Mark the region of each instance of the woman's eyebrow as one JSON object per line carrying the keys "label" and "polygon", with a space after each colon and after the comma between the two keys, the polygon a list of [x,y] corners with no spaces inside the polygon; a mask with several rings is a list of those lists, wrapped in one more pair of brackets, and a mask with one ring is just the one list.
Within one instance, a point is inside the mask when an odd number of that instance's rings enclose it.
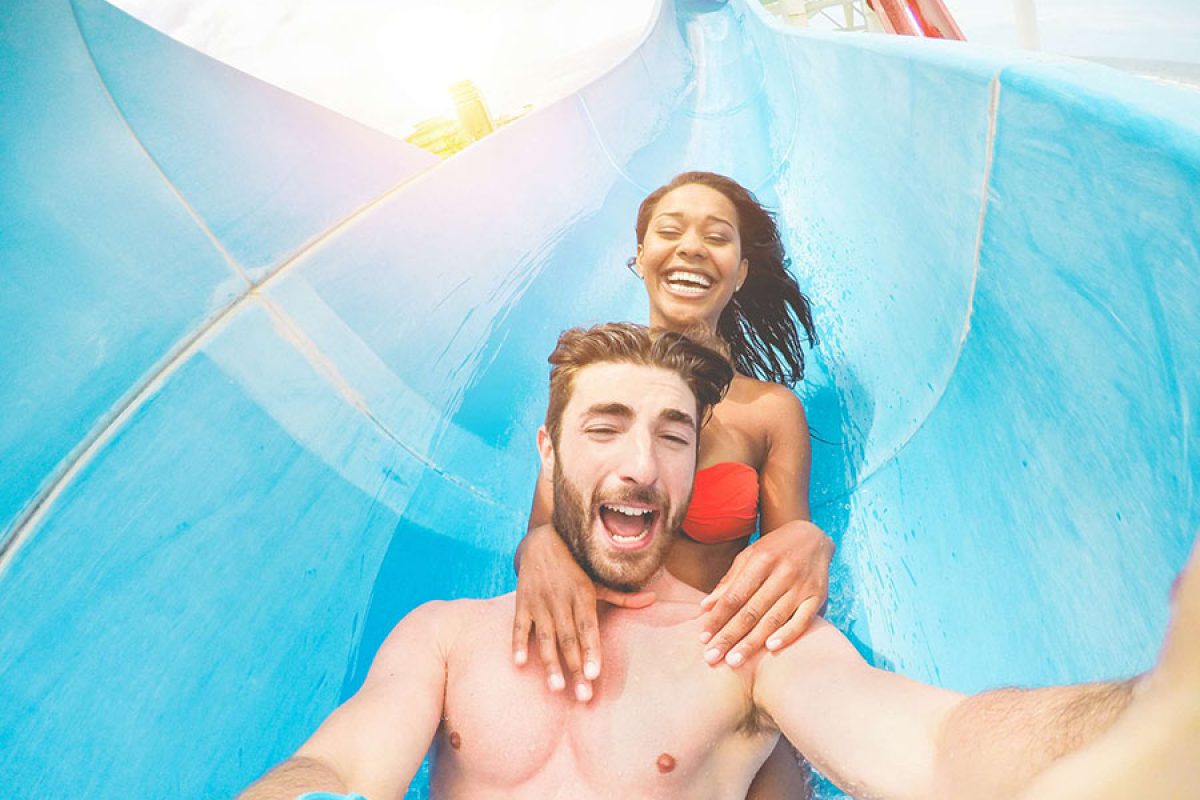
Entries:
{"label": "woman's eyebrow", "polygon": [[[657,220],[662,217],[669,217],[675,220],[681,220],[685,217],[683,212],[669,211],[664,211],[655,215],[654,220]],[[731,229],[736,227],[733,222],[725,218],[711,214],[705,217],[705,222],[717,222],[729,226]]]}

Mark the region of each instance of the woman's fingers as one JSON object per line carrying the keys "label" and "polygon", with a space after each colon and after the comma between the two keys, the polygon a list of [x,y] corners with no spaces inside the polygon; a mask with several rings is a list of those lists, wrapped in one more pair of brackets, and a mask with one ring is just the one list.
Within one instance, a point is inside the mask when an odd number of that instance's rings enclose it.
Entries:
{"label": "woman's fingers", "polygon": [[739,667],[763,647],[771,635],[786,625],[793,614],[795,602],[790,593],[784,593],[769,609],[754,627],[741,640],[731,647],[724,660],[731,667]]}
{"label": "woman's fingers", "polygon": [[[798,600],[789,600],[780,606],[780,600],[792,597],[793,582],[778,576],[771,576],[757,588],[729,619],[712,634],[704,653],[704,660],[712,665],[724,659],[736,647],[741,647],[739,664],[760,647],[761,643],[752,648],[744,641],[749,634],[761,625],[773,632],[788,620],[798,604]],[[734,595],[732,590],[724,595],[710,616],[720,610],[726,599]],[[767,633],[761,638],[765,641]]]}
{"label": "woman's fingers", "polygon": [[744,558],[740,556],[735,560],[723,587],[719,586],[707,599],[715,597],[706,615],[702,628],[701,641],[719,646],[714,638],[719,631],[728,636],[737,631],[741,632],[729,644],[739,641],[758,621],[766,611],[788,587],[782,587],[772,596],[758,598],[759,606],[750,606],[747,601],[756,595],[770,576],[772,565],[766,559],[754,557]]}
{"label": "woman's fingers", "polygon": [[532,630],[532,619],[528,611],[524,606],[518,594],[514,619],[512,642],[514,663],[519,667],[524,666],[528,660],[528,650],[529,640]]}
{"label": "woman's fingers", "polygon": [[[583,659],[581,653],[581,643],[573,606],[567,606],[557,612],[554,619],[559,654],[566,670],[567,678],[564,686],[570,686],[577,699],[585,701],[591,697],[590,681],[584,677]],[[575,608],[579,606],[577,596]],[[594,610],[594,601],[591,602]]]}
{"label": "woman's fingers", "polygon": [[558,656],[558,642],[556,630],[550,615],[543,612],[534,615],[534,636],[540,659],[546,674],[548,688],[552,691],[560,691],[566,686]]}
{"label": "woman's fingers", "polygon": [[737,572],[740,565],[736,559],[730,569],[720,580],[711,592],[702,599],[700,604],[702,610],[707,611],[712,608],[723,594],[730,580],[731,576]]}
{"label": "woman's fingers", "polygon": [[576,699],[585,702],[591,699],[592,693],[591,682],[599,676],[601,666],[600,641],[596,602],[577,595],[574,607],[574,623],[578,640],[578,650],[582,658],[582,665],[573,676]]}
{"label": "woman's fingers", "polygon": [[773,652],[780,650],[796,641],[808,628],[818,613],[822,604],[819,598],[815,596],[808,596],[799,606],[788,621],[767,637],[765,641],[766,649]]}
{"label": "woman's fingers", "polygon": [[[514,662],[521,666],[529,660],[529,636],[533,636],[537,654],[545,669],[547,684],[555,692],[569,687],[576,698],[585,702],[593,696],[591,683],[599,673],[600,647],[596,608],[597,588],[574,560],[565,544],[552,527],[545,525],[530,531],[522,545],[521,565],[516,595],[513,634]],[[634,607],[652,602],[654,596],[642,593],[623,596],[613,592],[612,603]]]}

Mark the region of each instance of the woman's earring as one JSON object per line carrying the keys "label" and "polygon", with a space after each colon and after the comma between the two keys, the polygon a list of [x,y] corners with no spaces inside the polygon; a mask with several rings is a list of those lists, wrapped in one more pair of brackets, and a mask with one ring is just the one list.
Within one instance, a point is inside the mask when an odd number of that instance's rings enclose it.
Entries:
{"label": "woman's earring", "polygon": [[640,280],[644,278],[643,274],[639,270],[637,265],[636,260],[630,259],[626,264],[628,270],[632,273]]}

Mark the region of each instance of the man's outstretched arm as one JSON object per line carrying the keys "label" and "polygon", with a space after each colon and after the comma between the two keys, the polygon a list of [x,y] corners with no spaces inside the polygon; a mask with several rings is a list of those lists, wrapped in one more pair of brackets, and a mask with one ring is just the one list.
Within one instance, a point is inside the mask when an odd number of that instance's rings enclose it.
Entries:
{"label": "man's outstretched arm", "polygon": [[398,624],[381,647],[361,688],[352,698],[333,712],[296,754],[267,773],[239,796],[239,800],[293,800],[297,795],[312,791],[356,792],[375,800],[401,797],[418,769],[441,720],[446,678],[446,653],[454,632],[454,617],[450,604],[434,602],[415,609]]}
{"label": "man's outstretched arm", "polygon": [[1039,776],[1022,800],[1134,800],[1138,798],[1179,798],[1196,796],[1200,787],[1200,655],[1200,539],[1196,539],[1188,566],[1176,584],[1171,624],[1155,669],[1137,686],[1129,708],[1114,725],[1094,743],[1065,758]]}
{"label": "man's outstretched arm", "polygon": [[1103,682],[1036,689],[1008,688],[988,691],[966,698],[950,713],[939,730],[936,784],[937,796],[950,798],[964,796],[983,798],[1012,798],[1057,760],[1094,741],[1114,724],[1129,705],[1136,679],[1117,682]]}
{"label": "man's outstretched arm", "polygon": [[762,658],[756,671],[755,702],[775,720],[789,740],[828,777],[854,796],[886,798],[1010,798],[1057,758],[1091,741],[1111,725],[1129,701],[1131,683],[1093,684],[1030,690],[1002,689],[970,697],[918,683],[902,676],[870,667],[841,633],[824,621],[785,651]]}

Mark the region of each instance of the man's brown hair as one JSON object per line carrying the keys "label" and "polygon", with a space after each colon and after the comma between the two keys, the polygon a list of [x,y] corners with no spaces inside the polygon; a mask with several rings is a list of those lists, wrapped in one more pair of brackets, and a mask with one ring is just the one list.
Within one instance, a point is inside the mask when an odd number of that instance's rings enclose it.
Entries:
{"label": "man's brown hair", "polygon": [[[718,349],[719,345],[703,332],[694,332],[688,335],[626,322],[613,322],[586,328],[572,328],[563,332],[548,360],[551,365],[550,394],[545,421],[552,443],[558,444],[563,412],[572,394],[574,376],[583,368],[598,363],[625,363],[662,368],[676,373],[689,387],[697,401],[698,421],[706,420],[708,412],[722,399],[735,373],[728,358]],[[713,345],[701,343],[705,338]]]}

